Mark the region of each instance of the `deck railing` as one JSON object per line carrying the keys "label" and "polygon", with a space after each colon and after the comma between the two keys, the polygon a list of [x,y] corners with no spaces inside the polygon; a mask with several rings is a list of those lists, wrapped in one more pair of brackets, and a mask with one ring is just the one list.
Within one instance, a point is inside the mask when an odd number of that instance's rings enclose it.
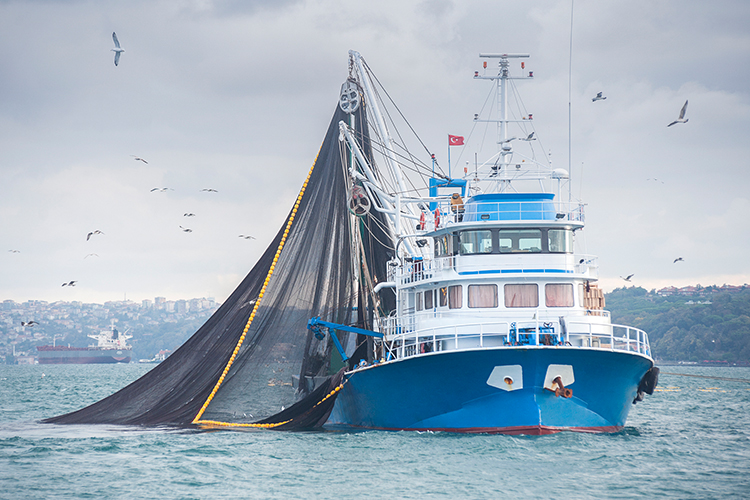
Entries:
{"label": "deck railing", "polygon": [[425,222],[426,229],[431,230],[446,227],[455,223],[482,220],[504,221],[513,220],[527,220],[531,221],[540,220],[563,221],[585,222],[585,206],[579,202],[561,203],[556,201],[527,200],[523,201],[501,201],[481,202],[478,206],[468,203],[464,205],[462,210],[457,207],[445,202],[438,203],[440,218],[435,218],[434,209]]}
{"label": "deck railing", "polygon": [[[561,270],[555,269],[549,270],[541,269],[538,263],[526,261],[519,262],[508,259],[506,263],[499,260],[506,256],[515,256],[519,254],[489,254],[480,256],[466,256],[475,260],[471,265],[461,262],[462,256],[449,256],[417,261],[407,262],[402,266],[391,268],[389,280],[394,281],[401,285],[432,279],[435,274],[447,270],[455,270],[462,273],[486,273],[490,271],[495,271],[499,277],[514,273],[545,273],[558,275]],[[598,275],[598,257],[593,255],[573,254],[574,263],[570,271],[576,274],[584,274],[595,279]],[[476,264],[476,260],[494,256],[493,266]],[[553,256],[560,256],[565,254],[529,254],[548,257]]]}
{"label": "deck railing", "polygon": [[547,321],[538,320],[513,322],[507,321],[498,321],[440,326],[406,331],[392,318],[383,318],[380,323],[381,331],[385,336],[382,355],[386,360],[415,356],[440,351],[522,346],[532,346],[546,348],[576,347],[620,351],[636,352],[651,357],[651,352],[648,336],[644,331],[629,326],[598,322],[575,321],[567,318],[562,326],[559,320]]}

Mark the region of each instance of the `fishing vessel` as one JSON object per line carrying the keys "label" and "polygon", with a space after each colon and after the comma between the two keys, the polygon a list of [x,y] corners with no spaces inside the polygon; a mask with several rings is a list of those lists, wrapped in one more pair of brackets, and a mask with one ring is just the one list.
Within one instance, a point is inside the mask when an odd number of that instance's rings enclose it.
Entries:
{"label": "fishing vessel", "polygon": [[[420,196],[407,183],[377,103],[371,79],[359,53],[350,52],[351,64],[358,70],[342,89],[342,106],[350,108],[354,100],[347,95],[362,90],[384,151],[379,166],[368,160],[349,123],[340,122],[341,133],[351,158],[349,173],[354,183],[351,206],[358,207],[357,197],[365,195],[372,208],[388,215],[395,255],[389,263],[388,281],[376,284],[374,292],[395,294],[396,308],[391,314],[377,318],[370,332],[313,318],[309,326],[320,335],[336,331],[369,336],[371,352],[346,373],[327,425],[374,429],[529,434],[546,434],[560,431],[611,432],[623,428],[631,406],[653,391],[658,375],[646,332],[629,326],[613,324],[598,284],[598,261],[595,256],[576,252],[575,237],[584,229],[584,203],[571,200],[569,172],[536,159],[529,146],[535,138],[532,114],[510,115],[509,96],[516,81],[533,80],[533,72],[512,76],[511,63],[527,59],[528,54],[480,54],[485,71],[474,73],[474,80],[492,83],[497,112],[492,118],[475,115],[474,122],[497,126],[497,150],[488,158],[464,169],[460,177],[432,176]],[[450,144],[466,148],[463,136],[449,136]],[[343,360],[351,357],[339,346]],[[380,179],[394,179],[389,187]]]}
{"label": "fishing vessel", "polygon": [[[623,428],[631,405],[653,391],[658,377],[646,332],[612,322],[598,283],[598,258],[578,250],[576,239],[584,227],[584,204],[571,200],[569,171],[550,166],[546,154],[533,152],[539,142],[531,113],[516,105],[515,82],[533,80],[532,72],[513,77],[510,64],[519,62],[523,70],[526,54],[481,54],[485,69],[475,72],[474,80],[491,84],[492,113],[476,113],[472,126],[492,129],[493,152],[481,158],[475,139],[487,132],[447,137],[457,159],[476,159],[460,169],[444,168],[414,131],[359,53],[350,51],[347,77],[320,149],[282,226],[249,273],[211,318],[169,357],[120,391],[82,409],[44,420],[51,423],[97,423],[139,425],[194,425],[202,428],[295,430],[312,428],[441,431],[472,433],[544,434],[562,431],[609,432]],[[405,133],[397,131],[396,120],[407,125]]]}
{"label": "fishing vessel", "polygon": [[130,363],[132,356],[132,348],[126,341],[133,337],[125,332],[120,332],[113,326],[108,330],[103,330],[96,334],[87,335],[98,342],[87,347],[56,346],[58,345],[37,346],[39,364],[99,364]]}

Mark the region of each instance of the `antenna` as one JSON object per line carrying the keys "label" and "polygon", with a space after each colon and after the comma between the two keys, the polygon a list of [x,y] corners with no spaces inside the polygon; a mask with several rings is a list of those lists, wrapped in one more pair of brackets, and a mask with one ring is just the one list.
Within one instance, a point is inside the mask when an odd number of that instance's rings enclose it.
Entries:
{"label": "antenna", "polygon": [[573,36],[573,14],[574,0],[571,0],[570,33],[569,60],[569,129],[568,133],[569,137],[569,147],[568,152],[569,160],[568,173],[569,171],[568,186],[569,195],[568,202],[570,205],[572,198],[572,140],[572,119],[571,117],[572,113],[571,109],[572,93],[572,58]]}

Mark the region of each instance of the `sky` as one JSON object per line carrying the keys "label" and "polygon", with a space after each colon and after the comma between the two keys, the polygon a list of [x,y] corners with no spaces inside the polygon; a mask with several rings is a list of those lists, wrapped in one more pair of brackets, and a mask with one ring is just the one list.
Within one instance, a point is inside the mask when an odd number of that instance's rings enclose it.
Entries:
{"label": "sky", "polygon": [[[359,51],[428,147],[446,165],[447,134],[468,135],[488,89],[471,77],[480,66],[479,52],[530,53],[526,63],[535,80],[522,83],[521,93],[554,167],[571,168],[573,196],[586,202],[586,227],[577,239],[580,251],[599,256],[600,285],[607,291],[625,285],[655,289],[667,286],[740,284],[750,283],[750,4],[745,0],[574,0],[446,0],[126,1],[4,1],[0,8],[0,300],[102,301],[212,297],[222,302],[248,272],[284,222],[320,146],[348,71],[348,49]],[[667,127],[688,99],[688,123]],[[125,50],[116,68],[113,63],[113,30]],[[608,99],[594,103],[590,99],[601,90]],[[568,148],[568,102],[572,148]],[[619,278],[634,273],[631,284]],[[60,286],[75,279],[76,287]]]}

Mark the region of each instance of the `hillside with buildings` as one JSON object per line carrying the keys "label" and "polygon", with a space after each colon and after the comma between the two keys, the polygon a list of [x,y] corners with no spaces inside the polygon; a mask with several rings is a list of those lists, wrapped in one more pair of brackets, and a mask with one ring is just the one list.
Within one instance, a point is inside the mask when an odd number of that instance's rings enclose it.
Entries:
{"label": "hillside with buildings", "polygon": [[[7,299],[0,304],[0,357],[8,363],[33,363],[37,345],[68,345],[76,347],[86,347],[94,342],[86,336],[109,329],[112,324],[119,330],[133,336],[129,342],[133,345],[134,359],[153,359],[161,352],[175,350],[211,316],[218,306],[212,298],[198,298],[187,300],[168,300],[163,297],[157,297],[153,300],[145,300],[140,303],[129,301],[113,301],[102,304],[75,302],[51,302],[30,300],[21,304]],[[22,324],[33,322],[29,327]]]}

